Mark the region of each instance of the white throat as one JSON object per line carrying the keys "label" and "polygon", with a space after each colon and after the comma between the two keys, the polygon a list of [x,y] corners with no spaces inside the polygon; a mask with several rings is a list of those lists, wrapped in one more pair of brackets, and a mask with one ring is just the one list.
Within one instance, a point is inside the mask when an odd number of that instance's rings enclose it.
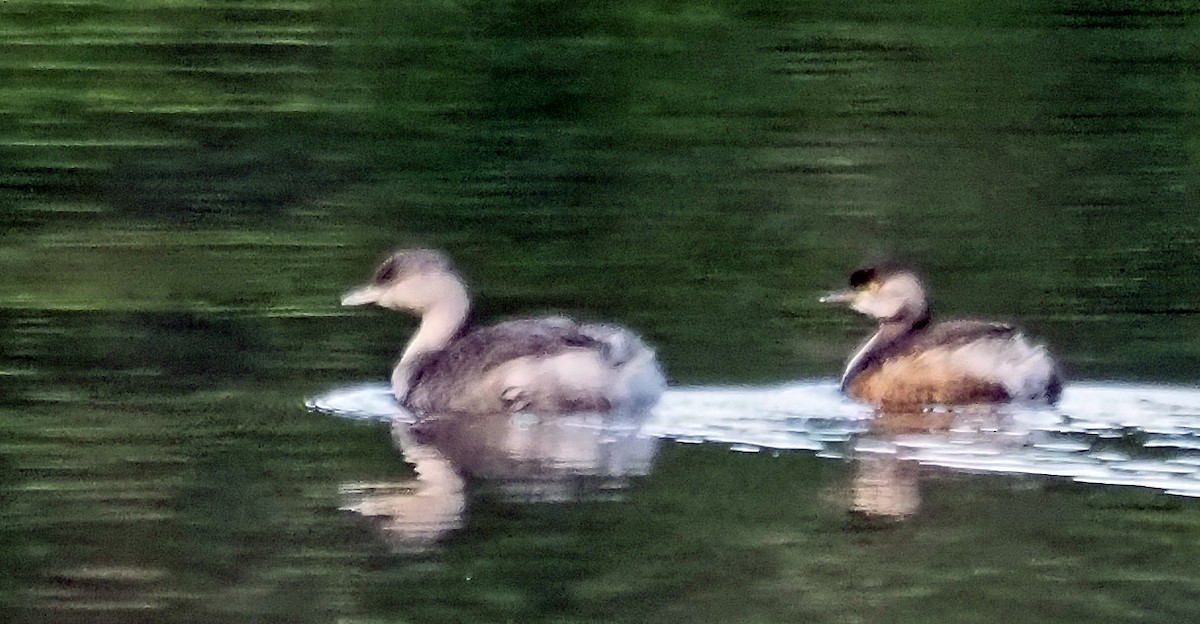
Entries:
{"label": "white throat", "polygon": [[456,288],[445,288],[439,295],[436,302],[427,308],[422,315],[419,327],[406,346],[393,374],[392,380],[393,388],[398,396],[403,396],[409,390],[409,379],[412,365],[423,355],[445,348],[464,324],[469,310],[469,300],[465,289],[460,286]]}
{"label": "white throat", "polygon": [[464,324],[469,308],[469,303],[464,292],[462,295],[453,299],[444,299],[430,308],[423,314],[418,329],[408,343],[401,358],[401,363],[410,362],[415,358],[423,354],[444,348]]}

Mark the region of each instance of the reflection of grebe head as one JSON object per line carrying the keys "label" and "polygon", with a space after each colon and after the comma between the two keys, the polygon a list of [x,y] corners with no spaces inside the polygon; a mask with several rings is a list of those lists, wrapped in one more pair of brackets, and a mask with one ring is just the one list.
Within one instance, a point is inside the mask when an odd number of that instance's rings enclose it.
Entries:
{"label": "reflection of grebe head", "polygon": [[928,313],[928,306],[925,291],[919,278],[912,270],[895,267],[871,267],[854,271],[850,277],[850,288],[821,298],[824,303],[847,303],[852,309],[882,322],[920,319]]}
{"label": "reflection of grebe head", "polygon": [[399,251],[393,254],[378,267],[370,283],[345,295],[341,304],[346,306],[363,305],[373,303],[384,307],[423,314],[439,303],[466,299],[466,286],[448,257],[438,251],[426,249],[409,249]]}

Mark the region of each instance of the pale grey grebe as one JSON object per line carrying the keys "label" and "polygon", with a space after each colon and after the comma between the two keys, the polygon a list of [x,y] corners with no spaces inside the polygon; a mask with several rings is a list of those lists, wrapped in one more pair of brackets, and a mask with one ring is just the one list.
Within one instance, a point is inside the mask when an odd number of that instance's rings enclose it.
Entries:
{"label": "pale grey grebe", "polygon": [[923,286],[914,272],[897,266],[856,270],[850,277],[850,289],[821,298],[822,302],[847,303],[855,310],[879,321],[879,330],[852,355],[840,381],[844,393],[879,406],[953,405],[1015,401],[1040,401],[1054,403],[1061,393],[1062,381],[1057,365],[1042,345],[1031,345],[1017,329],[1005,324],[961,319],[931,325],[929,306]]}
{"label": "pale grey grebe", "polygon": [[417,414],[491,413],[525,411],[544,414],[619,409],[644,409],[654,404],[664,390],[665,380],[653,350],[628,329],[609,324],[579,324],[565,317],[514,320],[479,329],[468,326],[469,299],[465,283],[446,256],[435,250],[413,249],[396,252],[379,267],[370,283],[344,296],[341,305],[352,306],[372,303],[391,309],[406,310],[421,317],[420,326],[408,343],[392,375],[392,389],[399,402]]}

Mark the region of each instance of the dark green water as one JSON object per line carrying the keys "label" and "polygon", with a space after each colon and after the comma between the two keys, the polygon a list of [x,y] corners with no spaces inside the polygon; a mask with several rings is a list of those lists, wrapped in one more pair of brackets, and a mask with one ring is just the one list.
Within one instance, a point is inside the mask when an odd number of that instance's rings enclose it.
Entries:
{"label": "dark green water", "polygon": [[368,521],[339,509],[342,483],[406,479],[411,472],[384,427],[306,411],[304,399],[344,384],[381,380],[414,323],[386,312],[346,312],[335,304],[389,248],[416,243],[447,248],[472,280],[485,319],[552,311],[628,323],[648,336],[678,384],[763,383],[834,375],[867,327],[814,301],[864,258],[896,253],[926,269],[939,311],[1017,320],[1054,346],[1071,378],[1194,384],[1200,380],[1200,6],[1185,1],[801,2],[377,1],[16,0],[0,3],[0,612],[9,622],[834,622],[1189,621],[1200,615],[1200,508],[1193,501],[1137,490],[950,472],[925,481],[921,513],[893,527],[863,526],[847,517],[843,494],[853,467],[804,452],[740,454],[719,446],[664,443],[654,470],[617,501],[518,504],[478,493],[463,527],[430,554],[395,554]]}

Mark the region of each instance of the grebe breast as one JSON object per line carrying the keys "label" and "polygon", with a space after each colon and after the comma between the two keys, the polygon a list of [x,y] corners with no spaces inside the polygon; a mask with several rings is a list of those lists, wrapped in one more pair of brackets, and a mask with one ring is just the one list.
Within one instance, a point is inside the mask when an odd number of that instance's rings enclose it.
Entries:
{"label": "grebe breast", "polygon": [[1054,403],[1061,391],[1061,384],[1055,363],[1043,346],[1031,344],[1016,328],[1005,324],[977,321],[953,321],[935,325],[915,334],[875,366],[865,370],[847,385],[850,393],[864,400],[879,404],[956,404],[1043,400]]}

